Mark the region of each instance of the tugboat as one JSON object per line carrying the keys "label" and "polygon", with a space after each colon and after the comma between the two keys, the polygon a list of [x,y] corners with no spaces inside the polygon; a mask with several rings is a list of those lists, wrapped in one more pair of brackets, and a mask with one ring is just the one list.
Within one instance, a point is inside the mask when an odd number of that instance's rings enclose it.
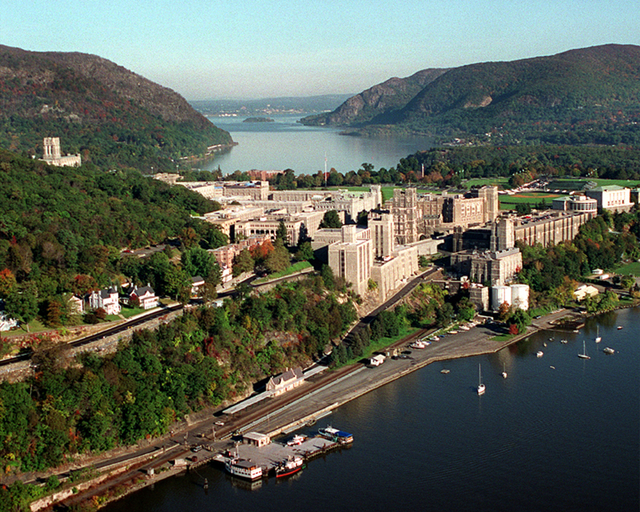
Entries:
{"label": "tugboat", "polygon": [[287,441],[287,446],[297,446],[302,444],[307,438],[307,436],[298,434],[297,434],[293,436],[291,440]]}
{"label": "tugboat", "polygon": [[285,477],[291,475],[300,471],[305,467],[303,457],[297,456],[290,456],[286,459],[279,463],[275,468],[276,478],[280,478]]}

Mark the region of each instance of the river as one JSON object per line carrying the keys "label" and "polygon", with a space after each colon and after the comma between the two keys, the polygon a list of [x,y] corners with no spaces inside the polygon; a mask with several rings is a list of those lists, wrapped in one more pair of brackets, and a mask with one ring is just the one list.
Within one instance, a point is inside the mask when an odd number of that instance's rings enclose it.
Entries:
{"label": "river", "polygon": [[[355,441],[351,448],[311,461],[305,470],[281,482],[271,478],[252,486],[231,478],[214,466],[205,466],[182,476],[166,480],[110,505],[108,512],[277,510],[294,512],[429,510],[466,511],[638,511],[640,504],[640,389],[638,378],[640,366],[640,309],[613,312],[590,320],[580,333],[540,332],[495,354],[435,363],[346,404],[314,427],[329,424],[354,433]],[[482,397],[475,394],[480,364],[487,391]],[[585,341],[590,360],[577,358]],[[595,344],[596,320],[600,325],[601,344]],[[608,346],[617,352],[606,356],[601,350]],[[311,434],[314,426],[300,430]],[[208,491],[203,486],[205,477],[209,483]],[[509,378],[500,375],[505,368]]]}
{"label": "river", "polygon": [[254,169],[265,170],[278,170],[293,169],[298,174],[312,174],[325,169],[325,156],[328,170],[334,168],[343,174],[353,170],[357,171],[363,163],[371,163],[375,169],[395,167],[401,159],[420,150],[430,149],[431,140],[423,137],[385,137],[371,138],[340,135],[338,129],[304,126],[297,122],[301,115],[279,115],[271,117],[275,122],[244,123],[243,118],[229,117],[208,117],[215,125],[230,132],[234,140],[238,145],[219,153],[211,160],[207,161],[203,168],[210,170],[220,167],[224,174],[230,174],[237,170],[246,171]]}

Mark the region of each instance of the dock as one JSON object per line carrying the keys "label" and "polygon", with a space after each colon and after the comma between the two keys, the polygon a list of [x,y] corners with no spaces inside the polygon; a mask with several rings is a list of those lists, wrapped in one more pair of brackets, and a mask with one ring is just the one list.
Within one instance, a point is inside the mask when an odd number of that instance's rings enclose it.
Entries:
{"label": "dock", "polygon": [[271,474],[280,462],[296,455],[302,457],[306,462],[314,458],[337,448],[342,447],[340,444],[321,437],[309,437],[299,445],[291,446],[277,442],[273,442],[261,447],[256,446],[252,444],[238,443],[236,446],[214,456],[210,460],[224,465],[228,461],[237,456],[237,458],[251,461],[262,468],[263,478]]}

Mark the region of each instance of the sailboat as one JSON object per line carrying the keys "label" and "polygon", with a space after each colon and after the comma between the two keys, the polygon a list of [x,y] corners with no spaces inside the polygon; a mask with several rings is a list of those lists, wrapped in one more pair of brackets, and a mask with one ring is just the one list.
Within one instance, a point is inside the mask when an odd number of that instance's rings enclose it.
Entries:
{"label": "sailboat", "polygon": [[597,334],[595,340],[596,343],[600,343],[602,341],[602,337],[599,334],[599,323],[597,326]]}
{"label": "sailboat", "polygon": [[484,394],[486,389],[485,385],[482,383],[481,372],[481,366],[479,363],[479,383],[477,389],[477,394],[480,395]]}
{"label": "sailboat", "polygon": [[590,355],[589,357],[586,353],[586,342],[587,341],[583,340],[583,352],[578,354],[578,358],[579,357],[583,359],[590,359]]}
{"label": "sailboat", "polygon": [[506,379],[508,375],[506,371],[506,365],[507,364],[503,363],[503,370],[502,374],[501,374],[504,379]]}

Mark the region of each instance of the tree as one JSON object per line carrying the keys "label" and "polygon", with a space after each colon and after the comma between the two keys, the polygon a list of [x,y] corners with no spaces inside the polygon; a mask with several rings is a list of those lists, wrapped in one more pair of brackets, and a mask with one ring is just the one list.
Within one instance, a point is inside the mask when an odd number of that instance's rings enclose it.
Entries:
{"label": "tree", "polygon": [[343,225],[338,214],[336,210],[329,210],[324,214],[323,219],[320,223],[319,228],[339,228]]}
{"label": "tree", "polygon": [[270,273],[274,273],[282,271],[289,267],[290,263],[290,256],[288,251],[284,245],[280,240],[276,240],[275,248],[267,257],[265,261],[265,266]]}
{"label": "tree", "polygon": [[248,249],[244,248],[234,259],[232,273],[234,277],[236,277],[243,273],[247,272],[251,272],[254,270],[255,262]]}
{"label": "tree", "polygon": [[5,309],[7,314],[11,317],[16,319],[28,329],[28,323],[35,319],[38,312],[37,291],[34,285],[30,283],[29,284],[14,288],[14,290],[5,298]]}
{"label": "tree", "polygon": [[298,250],[295,255],[296,260],[301,261],[312,261],[314,258],[314,252],[310,242],[306,241],[298,245],[299,246]]}
{"label": "tree", "polygon": [[181,259],[184,270],[192,277],[196,276],[200,276],[207,280],[215,275],[218,265],[216,259],[212,254],[198,246],[196,246],[186,250],[182,255]]}
{"label": "tree", "polygon": [[10,270],[5,268],[4,270],[0,271],[0,298],[5,297],[11,293],[15,287],[17,283],[14,274]]}
{"label": "tree", "polygon": [[282,218],[279,222],[278,227],[276,231],[276,241],[281,240],[284,246],[288,246],[289,242],[288,232],[283,219]]}

